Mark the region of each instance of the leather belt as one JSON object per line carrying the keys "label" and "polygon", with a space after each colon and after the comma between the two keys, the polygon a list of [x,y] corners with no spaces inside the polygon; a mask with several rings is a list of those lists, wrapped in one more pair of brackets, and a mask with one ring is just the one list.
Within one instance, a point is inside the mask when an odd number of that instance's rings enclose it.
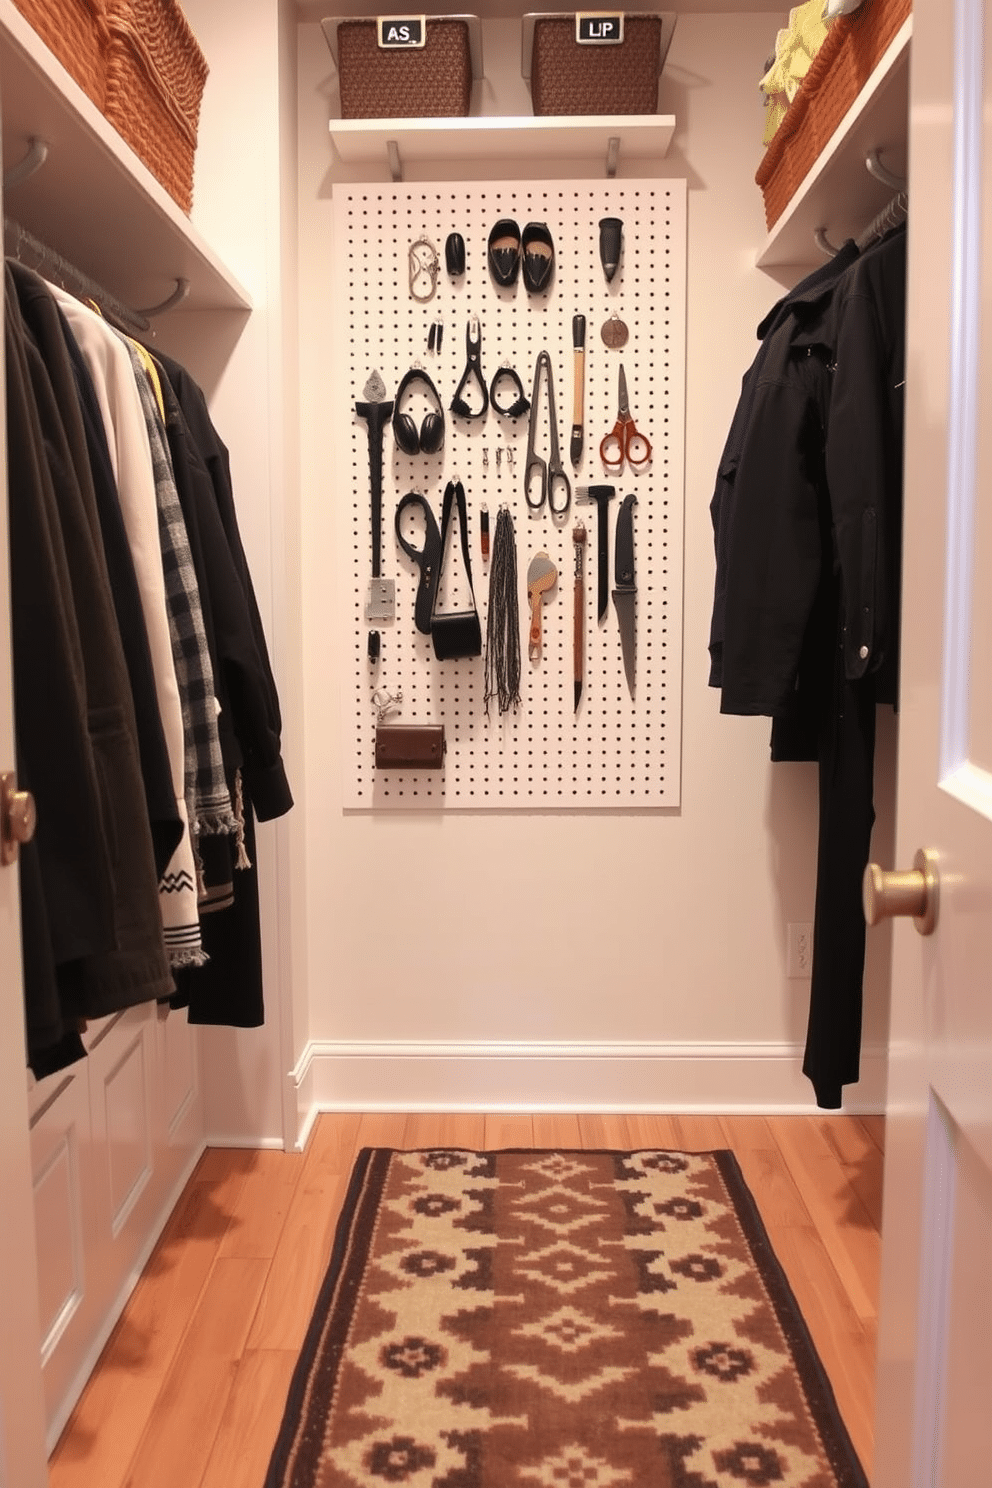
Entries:
{"label": "leather belt", "polygon": [[[432,617],[439,579],[442,554],[441,532],[431,506],[424,496],[416,492],[410,492],[401,499],[396,508],[395,529],[397,540],[402,549],[420,568],[420,577],[415,600],[415,626],[421,633],[430,634]],[[423,548],[418,549],[404,537],[401,528],[403,515],[409,507],[418,506],[423,514],[425,527]]]}

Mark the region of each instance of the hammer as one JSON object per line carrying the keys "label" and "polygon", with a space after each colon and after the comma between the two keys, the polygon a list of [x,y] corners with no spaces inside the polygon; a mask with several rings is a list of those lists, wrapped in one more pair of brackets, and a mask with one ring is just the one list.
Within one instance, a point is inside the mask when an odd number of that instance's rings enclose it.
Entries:
{"label": "hammer", "polygon": [[597,590],[598,620],[602,620],[608,605],[609,590],[608,571],[609,543],[608,504],[615,495],[615,487],[611,485],[594,485],[576,488],[576,500],[578,504],[596,504],[598,510],[597,517],[597,534],[598,586]]}

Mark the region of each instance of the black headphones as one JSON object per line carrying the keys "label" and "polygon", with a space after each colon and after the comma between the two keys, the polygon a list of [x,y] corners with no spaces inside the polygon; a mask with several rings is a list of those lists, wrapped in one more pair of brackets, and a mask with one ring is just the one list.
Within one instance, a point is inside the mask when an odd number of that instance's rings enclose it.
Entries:
{"label": "black headphones", "polygon": [[[413,367],[403,376],[395,397],[392,426],[395,442],[403,453],[410,456],[438,453],[444,443],[445,427],[444,413],[436,387],[427,372],[421,368]],[[424,417],[419,430],[412,416],[400,411],[400,406],[405,393],[416,380],[422,382],[437,405],[437,412],[428,412]]]}

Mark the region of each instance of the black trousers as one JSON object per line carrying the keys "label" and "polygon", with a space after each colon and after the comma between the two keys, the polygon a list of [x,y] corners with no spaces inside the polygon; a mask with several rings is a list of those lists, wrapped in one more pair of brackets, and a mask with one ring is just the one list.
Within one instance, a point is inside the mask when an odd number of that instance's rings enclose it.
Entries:
{"label": "black trousers", "polygon": [[843,638],[839,636],[833,649],[832,674],[824,687],[817,731],[817,753],[819,768],[819,828],[810,1004],[803,1071],[813,1084],[818,1107],[836,1109],[842,1104],[842,1086],[859,1079],[863,983],[866,932],[861,895],[863,873],[869,859],[871,834],[874,821],[873,786],[877,692],[874,675],[851,681],[844,676]]}

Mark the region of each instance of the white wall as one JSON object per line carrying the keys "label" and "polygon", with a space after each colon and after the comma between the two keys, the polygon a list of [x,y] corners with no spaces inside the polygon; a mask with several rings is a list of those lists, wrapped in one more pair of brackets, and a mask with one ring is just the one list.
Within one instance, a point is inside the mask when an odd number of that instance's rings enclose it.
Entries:
{"label": "white wall", "polygon": [[[673,146],[657,173],[689,178],[689,240],[682,806],[678,812],[583,816],[343,814],[340,804],[341,763],[352,743],[340,727],[336,638],[345,612],[338,586],[335,453],[322,434],[322,409],[338,330],[331,278],[333,152],[326,133],[335,75],[318,25],[300,26],[300,88],[302,584],[305,697],[309,1056],[301,1068],[301,1103],[372,1105],[790,1105],[812,1100],[799,1069],[809,986],[785,976],[785,925],[812,919],[816,821],[815,766],[768,763],[768,721],[721,717],[706,675],[714,558],[708,505],[718,458],[745,370],[755,350],[754,327],[780,288],[751,265],[764,233],[761,199],[752,177],[760,156],[761,111],[756,84],[781,17],[681,15],[666,70],[661,106],[679,119]],[[851,1104],[877,1106],[884,1090],[885,966],[868,979],[865,1076]],[[486,25],[486,76],[520,74],[517,27]],[[507,909],[506,877],[528,873],[535,883],[528,909]],[[886,796],[890,731],[882,730],[879,795]]]}

